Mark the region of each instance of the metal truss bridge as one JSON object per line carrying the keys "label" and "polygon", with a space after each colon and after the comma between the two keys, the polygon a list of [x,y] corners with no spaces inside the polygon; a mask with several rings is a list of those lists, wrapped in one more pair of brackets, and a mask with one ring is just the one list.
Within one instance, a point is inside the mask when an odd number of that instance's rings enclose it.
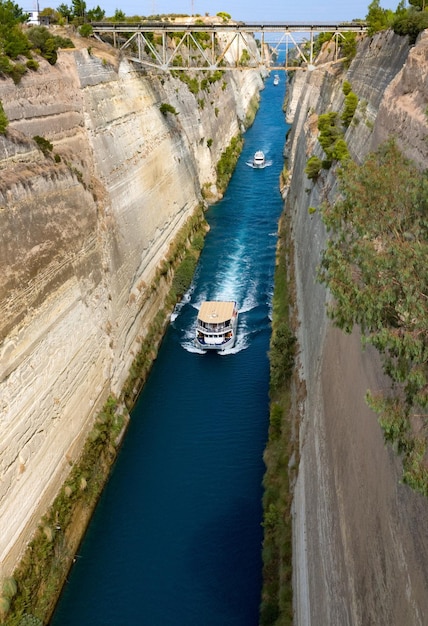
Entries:
{"label": "metal truss bridge", "polygon": [[[103,41],[107,40],[124,52],[129,59],[146,67],[163,71],[210,70],[245,70],[252,69],[287,70],[313,70],[326,64],[318,64],[314,54],[316,37],[321,33],[329,33],[333,51],[333,63],[337,61],[340,44],[346,33],[352,32],[362,35],[368,30],[364,22],[328,23],[280,23],[276,22],[260,23],[202,23],[193,21],[191,23],[159,21],[155,22],[128,23],[114,22],[92,22],[94,36]],[[278,64],[278,51],[285,49],[285,62]],[[254,39],[260,43],[254,47]]]}

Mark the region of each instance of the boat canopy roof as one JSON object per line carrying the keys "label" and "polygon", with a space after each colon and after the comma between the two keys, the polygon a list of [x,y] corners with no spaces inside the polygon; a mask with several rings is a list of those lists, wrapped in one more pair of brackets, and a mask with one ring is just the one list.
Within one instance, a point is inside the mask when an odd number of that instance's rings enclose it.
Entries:
{"label": "boat canopy roof", "polygon": [[219,323],[223,323],[232,318],[235,306],[235,301],[204,301],[201,305],[198,315],[198,319],[203,322],[208,324]]}

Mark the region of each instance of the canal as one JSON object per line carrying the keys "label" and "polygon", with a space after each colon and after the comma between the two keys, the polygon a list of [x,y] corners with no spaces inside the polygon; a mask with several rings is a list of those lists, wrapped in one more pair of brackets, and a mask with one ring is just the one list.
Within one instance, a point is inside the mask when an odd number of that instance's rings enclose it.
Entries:
{"label": "canal", "polygon": [[[257,626],[262,579],[261,575],[263,454],[268,428],[269,345],[277,224],[282,208],[279,185],[286,128],[282,106],[285,93],[285,77],[277,87],[269,76],[254,125],[246,132],[244,148],[224,198],[207,212],[210,228],[191,288],[174,313],[151,373],[132,414],[131,421],[122,449],[83,542],[50,626]],[[239,307],[238,339],[234,348],[226,354],[202,354],[193,347],[194,326],[199,305],[205,299],[236,299]],[[256,150],[264,150],[270,166],[257,170],[247,165]]]}

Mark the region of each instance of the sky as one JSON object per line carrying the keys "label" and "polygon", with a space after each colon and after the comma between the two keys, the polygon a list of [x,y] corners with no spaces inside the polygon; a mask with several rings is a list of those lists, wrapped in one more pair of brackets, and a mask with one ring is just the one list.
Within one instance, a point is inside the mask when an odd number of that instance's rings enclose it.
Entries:
{"label": "sky", "polygon": [[[342,21],[351,20],[355,18],[364,19],[371,0],[306,0],[299,2],[288,0],[139,0],[86,0],[87,10],[99,6],[106,11],[106,17],[113,16],[117,8],[127,15],[139,15],[144,16],[156,14],[187,14],[214,15],[221,11],[229,13],[234,20],[252,22],[257,21],[261,22],[276,21],[284,22],[291,21],[305,22],[310,21]],[[61,4],[72,5],[71,0],[39,0],[39,6],[40,10],[47,7],[55,8]],[[396,10],[399,0],[380,0],[381,8]],[[32,0],[22,0],[17,3],[26,10],[34,10],[37,6],[37,2]]]}

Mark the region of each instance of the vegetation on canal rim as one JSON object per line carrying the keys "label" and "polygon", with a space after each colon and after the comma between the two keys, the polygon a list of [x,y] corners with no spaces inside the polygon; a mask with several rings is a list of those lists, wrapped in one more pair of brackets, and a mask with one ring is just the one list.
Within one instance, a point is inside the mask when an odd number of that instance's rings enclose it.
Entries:
{"label": "vegetation on canal rim", "polygon": [[223,152],[216,166],[217,180],[217,188],[222,192],[224,192],[232,175],[243,146],[244,141],[241,135],[233,137],[228,147]]}
{"label": "vegetation on canal rim", "polygon": [[291,514],[293,474],[296,463],[291,461],[298,452],[298,443],[292,427],[293,421],[291,406],[291,378],[293,369],[296,340],[290,328],[291,324],[290,317],[291,304],[290,281],[287,275],[288,258],[290,254],[288,247],[288,219],[284,214],[280,220],[273,306],[272,333],[269,356],[271,377],[270,388],[270,413],[269,436],[264,456],[266,470],[263,482],[264,487],[263,508],[264,512],[263,569],[263,579],[262,600],[260,610],[260,626],[290,626],[293,621],[292,596],[292,521]]}
{"label": "vegetation on canal rim", "polygon": [[4,626],[22,626],[26,624],[44,624],[52,612],[64,579],[69,569],[73,555],[70,551],[72,547],[71,526],[81,515],[87,522],[105,483],[109,470],[115,458],[119,442],[119,435],[123,428],[126,419],[118,410],[118,403],[112,395],[107,401],[95,421],[78,462],[74,464],[68,477],[49,510],[43,517],[36,532],[12,578],[4,580],[0,603],[0,617]]}
{"label": "vegetation on canal rim", "polygon": [[258,92],[252,97],[247,109],[245,118],[244,123],[245,128],[251,127],[254,122],[256,114],[259,108],[260,102],[260,96]]}
{"label": "vegetation on canal rim", "polygon": [[428,496],[428,287],[428,277],[426,261],[428,257],[428,171],[420,172],[413,163],[403,156],[394,142],[390,141],[368,156],[361,167],[348,160],[339,173],[340,197],[335,204],[323,203],[322,215],[330,236],[319,270],[319,279],[328,286],[334,298],[329,308],[329,314],[337,326],[346,332],[351,332],[354,325],[360,326],[364,342],[375,346],[382,356],[384,370],[394,383],[390,395],[368,392],[367,401],[378,414],[385,438],[403,457],[403,481],[424,495]]}
{"label": "vegetation on canal rim", "polygon": [[326,158],[322,160],[314,154],[308,160],[305,169],[305,173],[310,180],[316,181],[322,169],[329,169],[334,161],[344,164],[350,157],[344,136],[344,132],[349,126],[353,120],[359,101],[358,96],[352,91],[350,83],[345,80],[342,89],[345,96],[343,112],[339,117],[339,112],[333,111],[323,114],[318,117],[318,127],[319,133],[318,140],[325,153]]}
{"label": "vegetation on canal rim", "polygon": [[[76,536],[79,540],[95,507],[116,456],[120,440],[120,434],[126,424],[128,412],[124,406],[131,409],[156,356],[156,347],[161,341],[169,313],[176,302],[184,293],[191,282],[207,228],[202,206],[198,210],[188,220],[171,244],[166,259],[158,271],[152,284],[148,289],[148,297],[153,296],[163,280],[166,284],[172,280],[172,284],[163,309],[159,311],[149,328],[140,350],[131,367],[120,400],[110,397],[97,417],[85,444],[83,451],[49,510],[42,519],[37,530],[12,578],[5,580],[0,598],[0,623],[9,626],[41,625],[47,622],[52,612],[76,550]],[[81,533],[73,531],[75,526],[79,527]]]}

